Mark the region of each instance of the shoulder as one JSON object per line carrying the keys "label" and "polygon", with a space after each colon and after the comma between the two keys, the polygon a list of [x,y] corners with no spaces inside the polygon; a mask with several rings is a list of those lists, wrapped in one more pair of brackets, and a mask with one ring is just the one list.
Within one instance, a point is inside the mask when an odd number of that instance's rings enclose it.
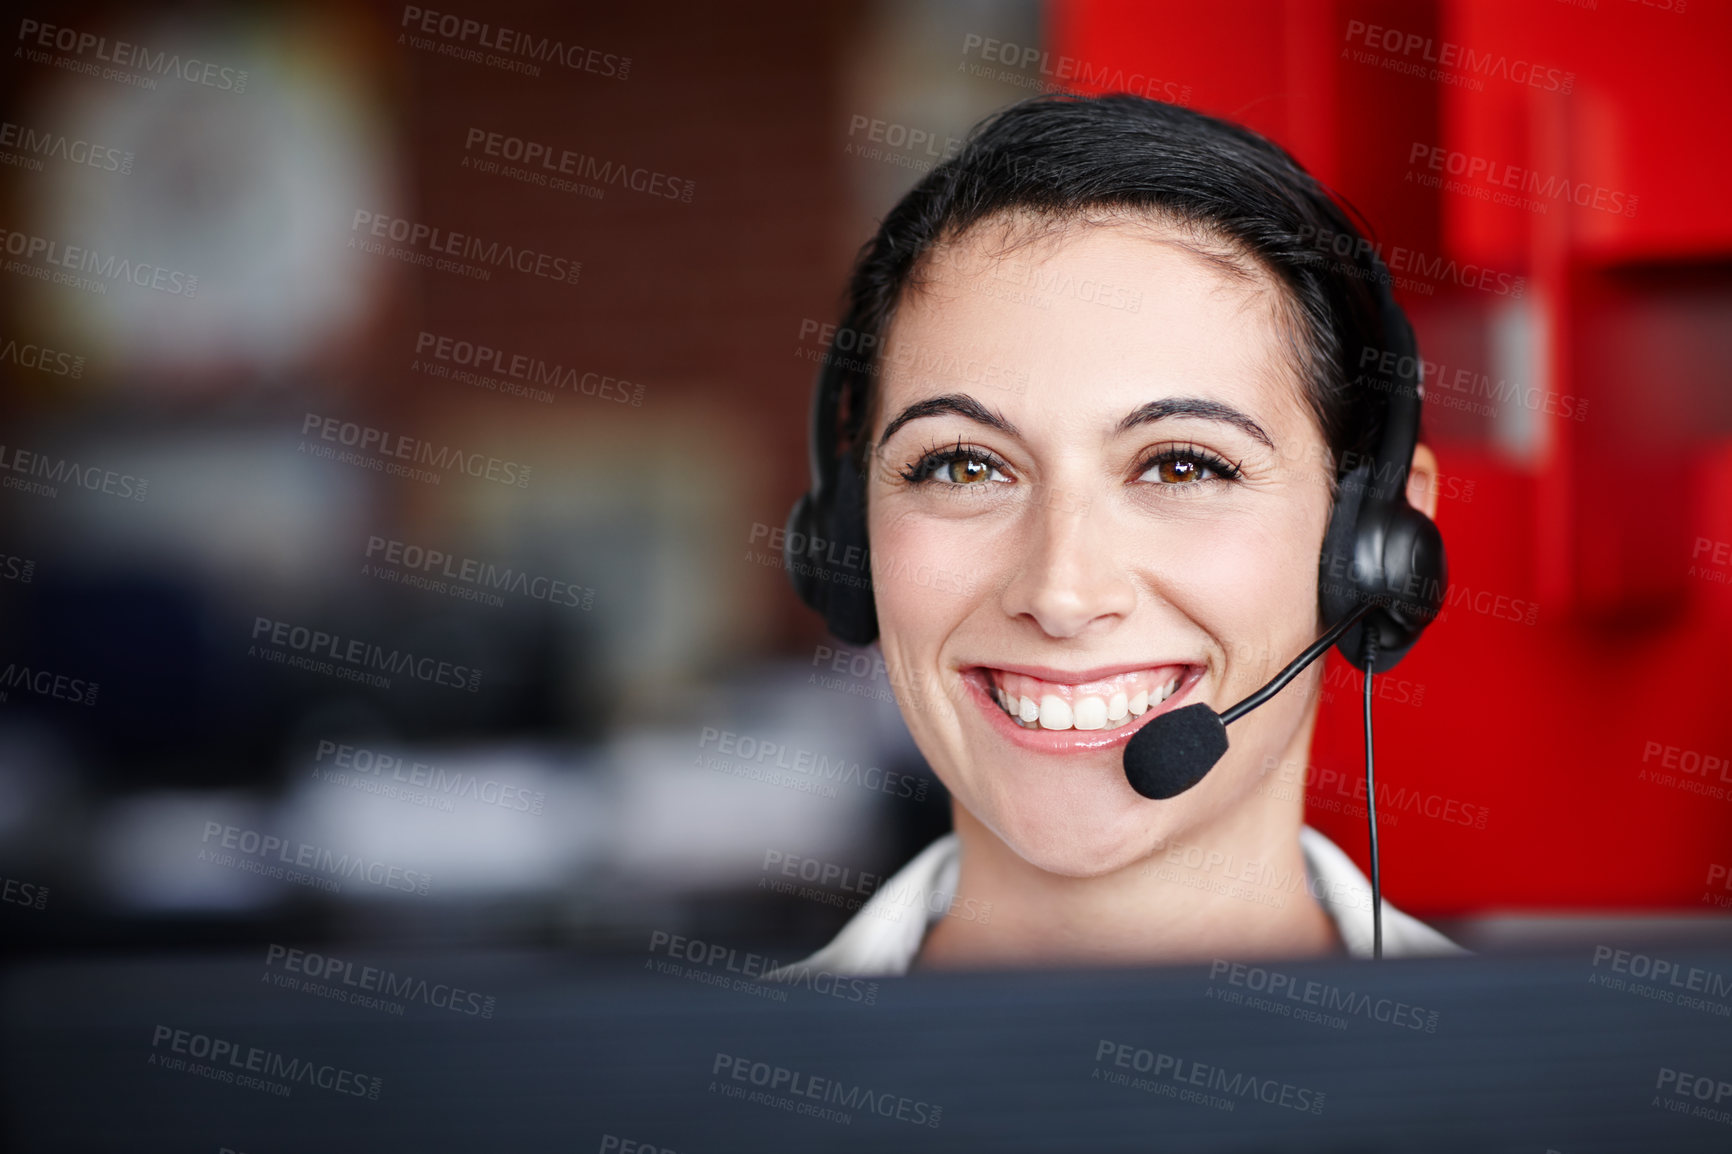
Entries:
{"label": "shoulder", "polygon": [[854,976],[900,975],[908,972],[933,919],[942,915],[955,893],[959,849],[956,835],[952,832],[934,841],[879,887],[828,945],[802,960],[773,972],[767,980],[787,979],[807,970]]}
{"label": "shoulder", "polygon": [[[1372,894],[1370,882],[1339,846],[1319,831],[1307,825],[1301,828],[1300,840],[1313,895],[1333,919],[1349,953],[1357,957],[1372,957],[1373,945]],[[1435,929],[1382,900],[1383,957],[1420,956],[1457,956],[1471,953]]]}
{"label": "shoulder", "polygon": [[[956,888],[959,859],[959,842],[952,832],[936,840],[879,887],[830,943],[806,958],[774,971],[767,979],[787,980],[806,972],[825,972],[849,976],[879,976],[907,974],[931,924],[948,909]],[[1350,955],[1370,958],[1374,949],[1370,882],[1346,854],[1322,832],[1304,825],[1299,836],[1310,890],[1335,923]],[[1384,957],[1457,956],[1471,953],[1436,930],[1383,900],[1382,904]]]}

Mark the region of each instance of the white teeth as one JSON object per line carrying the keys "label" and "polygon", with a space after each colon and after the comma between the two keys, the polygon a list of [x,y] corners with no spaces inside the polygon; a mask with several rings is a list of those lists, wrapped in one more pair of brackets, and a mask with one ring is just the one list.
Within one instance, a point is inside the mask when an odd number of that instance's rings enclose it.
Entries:
{"label": "white teeth", "polygon": [[1012,694],[1000,687],[993,687],[994,697],[1002,709],[1026,728],[1054,730],[1076,729],[1081,730],[1113,729],[1130,723],[1131,718],[1141,716],[1176,693],[1182,678],[1175,677],[1165,685],[1152,690],[1141,690],[1129,698],[1122,689],[1105,698],[1091,695],[1068,700],[1055,694],[1045,694],[1038,700]]}
{"label": "white teeth", "polygon": [[1074,727],[1079,730],[1098,730],[1106,727],[1107,720],[1107,703],[1099,696],[1084,696],[1076,701],[1074,708]]}

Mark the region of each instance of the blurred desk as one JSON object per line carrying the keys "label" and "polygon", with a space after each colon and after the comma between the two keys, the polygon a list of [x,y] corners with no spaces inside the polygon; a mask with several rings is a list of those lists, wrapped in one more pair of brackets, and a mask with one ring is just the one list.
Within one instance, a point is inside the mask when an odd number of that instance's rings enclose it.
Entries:
{"label": "blurred desk", "polygon": [[329,957],[276,947],[235,955],[13,966],[0,988],[9,1148],[21,1150],[447,1151],[1102,1150],[1722,1150],[1732,1146],[1732,950],[1645,953],[1603,947],[1543,955],[1443,961],[1310,964],[820,980],[790,989],[760,981],[751,955],[661,943],[634,960],[603,966],[544,955],[416,955]]}

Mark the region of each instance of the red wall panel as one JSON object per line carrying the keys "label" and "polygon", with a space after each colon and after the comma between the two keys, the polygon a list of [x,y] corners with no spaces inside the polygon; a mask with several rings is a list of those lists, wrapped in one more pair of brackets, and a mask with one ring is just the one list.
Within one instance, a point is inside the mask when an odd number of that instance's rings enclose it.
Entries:
{"label": "red wall panel", "polygon": [[[1190,86],[1189,104],[1270,134],[1365,215],[1380,242],[1520,277],[1521,296],[1469,289],[1451,277],[1401,289],[1426,354],[1501,381],[1489,334],[1512,318],[1535,348],[1527,395],[1586,405],[1577,413],[1500,411],[1486,423],[1428,402],[1427,433],[1452,484],[1438,511],[1452,566],[1452,606],[1378,695],[1379,798],[1386,893],[1421,915],[1553,909],[1705,908],[1708,866],[1732,861],[1732,565],[1713,562],[1732,551],[1732,286],[1732,154],[1725,149],[1732,6],[1608,0],[1579,4],[1298,0],[1206,5],[1080,0],[1048,5],[1049,48],[1095,68],[1149,71]],[[1309,819],[1366,864],[1358,675],[1331,654],[1309,793]],[[1516,417],[1533,423],[1513,449],[1506,435]]]}

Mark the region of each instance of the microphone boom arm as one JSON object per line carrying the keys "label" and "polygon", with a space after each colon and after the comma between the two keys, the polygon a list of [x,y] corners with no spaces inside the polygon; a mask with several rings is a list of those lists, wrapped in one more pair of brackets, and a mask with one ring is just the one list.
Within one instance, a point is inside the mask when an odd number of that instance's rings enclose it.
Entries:
{"label": "microphone boom arm", "polygon": [[1229,724],[1271,698],[1331,646],[1362,617],[1375,606],[1368,601],[1361,604],[1325,633],[1312,645],[1295,659],[1268,683],[1220,715],[1222,726]]}

